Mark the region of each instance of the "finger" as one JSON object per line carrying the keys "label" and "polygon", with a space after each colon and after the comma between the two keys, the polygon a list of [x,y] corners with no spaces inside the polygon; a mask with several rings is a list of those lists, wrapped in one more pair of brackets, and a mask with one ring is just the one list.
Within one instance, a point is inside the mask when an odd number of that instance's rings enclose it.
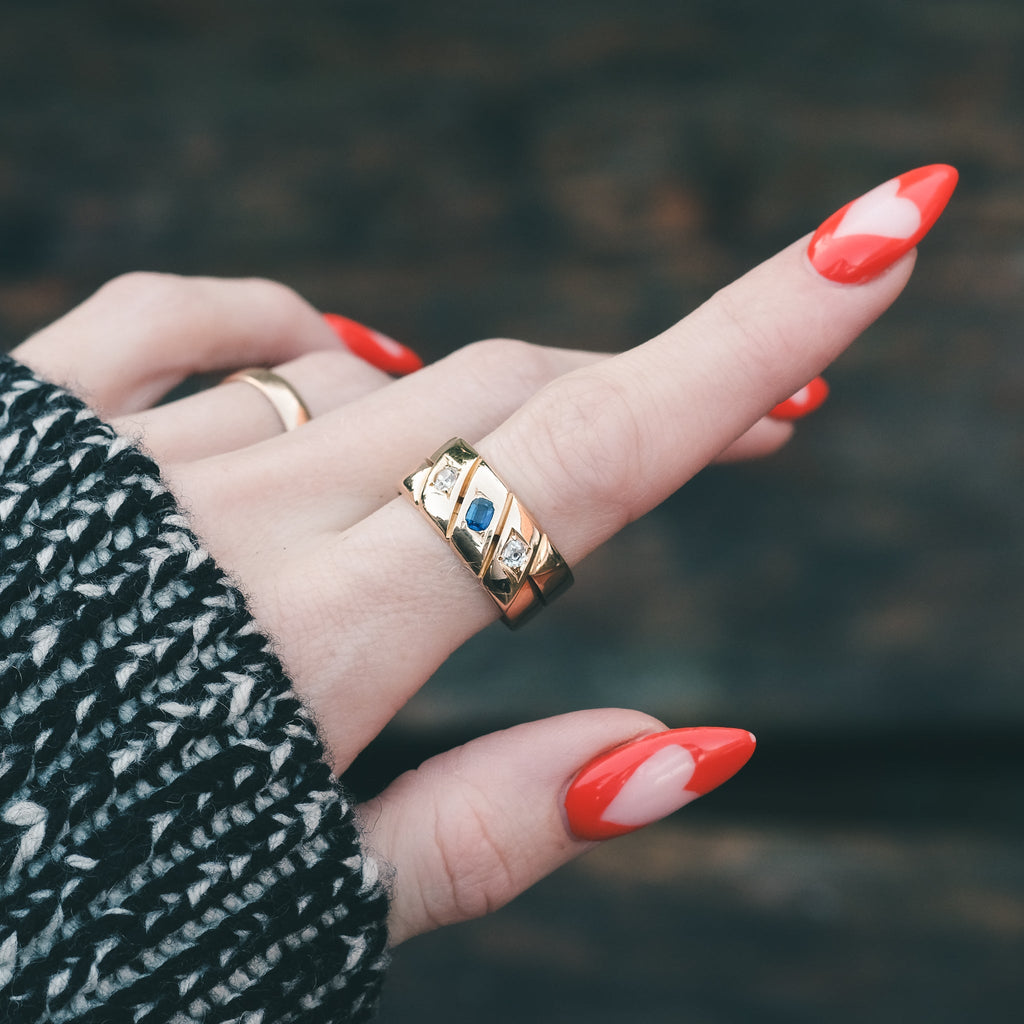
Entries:
{"label": "finger", "polygon": [[719,729],[666,730],[662,723],[638,712],[609,709],[569,714],[492,734],[436,757],[396,780],[380,797],[359,807],[365,842],[395,869],[389,930],[392,946],[431,928],[474,918],[497,909],[558,867],[592,847],[593,840],[624,834],[661,818],[725,781],[746,762],[753,750],[753,738],[745,730]]}
{"label": "finger", "polygon": [[[402,384],[401,395],[372,395],[382,381],[369,366],[358,372],[336,366],[337,354],[316,353],[277,368],[307,402],[316,418],[328,412],[332,403],[344,414],[305,427],[301,436],[280,439],[275,451],[262,450],[258,462],[190,466],[184,477],[169,469],[171,462],[191,462],[238,449],[281,432],[281,425],[271,406],[254,389],[231,385],[232,402],[226,393],[206,392],[114,423],[122,433],[137,436],[176,480],[179,496],[199,499],[199,506],[261,499],[264,513],[275,518],[288,517],[301,505],[305,526],[327,529],[354,523],[390,500],[393,469],[384,476],[382,490],[352,483],[371,480],[382,462],[389,468],[401,465],[424,431],[437,436],[457,430],[486,433],[536,391],[565,372],[609,358],[606,354],[536,347],[515,341],[495,339],[465,347]],[[765,457],[782,447],[792,434],[792,426],[766,417],[719,455],[715,461],[728,462]],[[287,474],[295,465],[318,466],[317,472],[301,474],[315,489],[288,487],[271,497],[266,493],[265,480]],[[518,372],[497,375],[494,368],[518,361]],[[395,417],[395,407],[417,410],[416,419]],[[338,437],[344,437],[350,454],[338,459]],[[458,404],[437,399],[445,391],[462,396]],[[334,496],[329,503],[316,500],[329,488]],[[390,430],[382,434],[376,424],[387,422]],[[219,491],[222,501],[210,497]]]}
{"label": "finger", "polygon": [[338,336],[316,310],[283,284],[253,279],[228,281],[134,272],[110,281],[89,299],[15,349],[13,355],[41,375],[71,389],[106,418],[146,409],[190,375],[251,365],[273,365],[311,351],[337,351]]}
{"label": "finger", "polygon": [[[224,383],[219,389],[210,388],[180,400],[113,421],[116,430],[140,443],[161,466],[218,456],[281,435],[282,423],[270,402],[254,388],[237,381]],[[366,364],[351,365],[351,358],[341,353],[318,351],[273,369],[293,387],[315,419],[353,402],[388,384],[392,378]],[[793,434],[793,427],[766,417],[714,459],[723,463],[766,457],[781,448]],[[372,410],[363,406],[353,411],[351,423],[332,422],[329,435],[322,431],[321,439],[333,447],[339,431],[358,449],[362,428],[374,422]],[[606,357],[596,354],[553,350],[550,375],[557,376],[588,360]],[[356,490],[350,494],[346,519],[352,523],[380,505]],[[309,430],[300,437],[303,445],[314,443]],[[340,510],[336,503],[329,515],[336,522]],[[414,389],[429,388],[431,374]],[[458,426],[464,428],[467,422],[463,411]],[[445,428],[440,424],[436,432],[443,433]]]}
{"label": "finger", "polygon": [[[121,434],[134,438],[163,466],[173,462],[193,461],[233,451],[280,435],[283,430],[281,419],[269,399],[256,388],[237,380],[217,385],[173,402],[114,420],[113,425]],[[274,372],[290,385],[314,418],[361,398],[391,381],[390,376],[346,351],[324,350],[309,353],[274,368]]]}
{"label": "finger", "polygon": [[[535,347],[521,342],[496,339],[464,348],[442,361],[422,370],[404,386],[398,403],[392,394],[345,409],[345,415],[303,431],[301,438],[283,439],[275,463],[285,468],[298,458],[321,467],[316,477],[320,485],[334,488],[339,498],[328,504],[309,503],[307,510],[323,512],[323,526],[354,523],[384,503],[377,490],[345,486],[358,479],[367,480],[379,466],[398,467],[425,431],[437,436],[459,430],[486,433],[535,391],[563,373],[610,358],[607,354]],[[264,396],[244,385],[232,384],[115,421],[118,431],[139,438],[159,463],[191,462],[238,449],[281,434],[281,423]],[[391,379],[368,366],[353,369],[338,353],[314,353],[276,369],[303,398],[315,418],[368,396]],[[715,459],[724,462],[765,457],[780,448],[792,434],[791,427],[765,419]],[[235,471],[222,478],[223,466],[207,466],[205,484],[193,479],[181,482],[181,493],[210,490],[218,479],[238,497],[237,486],[246,486]],[[275,474],[275,467],[264,463],[259,473],[243,470],[262,487],[264,479]],[[344,437],[352,454],[344,460],[337,460],[337,437]],[[393,416],[394,407],[418,409],[417,419]],[[446,392],[461,397],[458,403],[438,400]],[[290,489],[285,499],[293,509],[296,493]],[[390,424],[385,435],[376,427],[381,421]],[[274,515],[287,515],[288,508],[275,508]]]}
{"label": "finger", "polygon": [[[741,278],[673,328],[639,348],[568,374],[541,391],[480,443],[480,450],[537,519],[571,566],[626,524],[658,504],[778,403],[820,372],[895,299],[908,280],[915,258],[908,252],[870,282],[840,287],[812,267],[805,238]],[[291,573],[278,579],[278,595],[262,609],[282,638],[295,626],[296,609],[305,591],[319,595],[314,610],[306,598],[304,612],[315,617],[315,629],[298,628],[298,646],[284,640],[294,677],[312,701],[341,759],[362,746],[455,648],[497,616],[492,602],[422,515],[398,499],[340,535],[325,534],[288,549]]]}

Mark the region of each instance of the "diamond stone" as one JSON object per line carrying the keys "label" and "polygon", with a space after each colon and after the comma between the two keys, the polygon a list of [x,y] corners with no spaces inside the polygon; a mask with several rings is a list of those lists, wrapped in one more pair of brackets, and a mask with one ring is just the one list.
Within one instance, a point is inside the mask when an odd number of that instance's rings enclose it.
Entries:
{"label": "diamond stone", "polygon": [[524,568],[530,552],[529,547],[519,535],[513,534],[506,542],[499,555],[499,559],[503,565],[518,573]]}
{"label": "diamond stone", "polygon": [[452,466],[448,465],[441,469],[436,475],[433,482],[433,488],[443,495],[448,495],[458,478],[458,473]]}
{"label": "diamond stone", "polygon": [[478,497],[473,500],[468,509],[465,517],[466,525],[474,532],[483,532],[490,524],[494,514],[494,505],[490,500],[484,497]]}

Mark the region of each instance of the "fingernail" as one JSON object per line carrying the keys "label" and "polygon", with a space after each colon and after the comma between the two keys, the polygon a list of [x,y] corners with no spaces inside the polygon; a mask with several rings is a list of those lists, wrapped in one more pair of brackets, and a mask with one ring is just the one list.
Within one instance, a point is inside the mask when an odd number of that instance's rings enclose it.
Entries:
{"label": "fingernail", "polygon": [[424,362],[415,352],[386,335],[366,327],[358,322],[337,314],[325,313],[323,317],[350,351],[372,365],[392,375],[403,376],[422,368]]}
{"label": "fingernail", "polygon": [[879,186],[840,209],[820,226],[810,242],[808,256],[812,265],[822,276],[839,283],[864,283],[874,278],[915,246],[929,231],[945,207],[957,184],[958,171],[947,164],[934,164],[910,171]]}
{"label": "fingernail", "polygon": [[828,383],[819,375],[789,398],[775,406],[768,415],[773,419],[790,421],[802,418],[817,410],[827,399],[829,392]]}
{"label": "fingernail", "polygon": [[747,762],[754,750],[755,738],[746,730],[702,727],[671,730],[642,737],[600,755],[582,768],[569,787],[564,801],[569,825],[574,835],[584,840],[603,840],[628,833],[664,817],[720,785],[732,776]]}

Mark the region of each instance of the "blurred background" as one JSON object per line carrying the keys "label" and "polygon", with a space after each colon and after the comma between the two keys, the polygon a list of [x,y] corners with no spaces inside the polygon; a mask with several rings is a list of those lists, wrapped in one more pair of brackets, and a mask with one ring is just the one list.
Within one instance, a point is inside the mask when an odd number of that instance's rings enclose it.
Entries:
{"label": "blurred background", "polygon": [[823,4],[738,0],[470,3],[212,0],[5,0],[0,17],[0,342],[9,347],[127,269],[279,277],[318,305],[383,329],[432,360],[471,340],[496,335],[613,351],[642,341],[857,195],[910,167],[943,160],[961,168],[961,189],[921,251],[917,273],[900,301],[828,374],[834,394],[783,453],[761,464],[712,469],[579,568],[575,591],[521,635],[493,628],[453,658],[357,765],[351,784],[368,795],[395,770],[488,729],[587,706],[633,705],[677,725],[741,725],[759,734],[756,760],[720,793],[662,824],[601,848],[490,919],[413,941],[398,952],[380,1020],[563,1024],[1018,1020],[1024,991],[1024,572],[1024,6],[1017,0],[864,0]]}

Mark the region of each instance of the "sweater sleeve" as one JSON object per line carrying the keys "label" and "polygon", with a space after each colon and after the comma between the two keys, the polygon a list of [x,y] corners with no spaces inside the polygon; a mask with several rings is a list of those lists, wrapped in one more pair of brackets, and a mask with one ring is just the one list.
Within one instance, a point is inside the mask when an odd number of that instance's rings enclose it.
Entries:
{"label": "sweater sleeve", "polygon": [[199,544],[151,462],[70,395],[0,356],[0,1019],[27,1024],[176,1024],[228,1022],[243,1024],[337,1024],[371,1017],[386,959],[386,890],[374,861],[361,851],[349,799],[332,777],[311,720],[291,690],[269,641],[252,621],[243,598]]}

